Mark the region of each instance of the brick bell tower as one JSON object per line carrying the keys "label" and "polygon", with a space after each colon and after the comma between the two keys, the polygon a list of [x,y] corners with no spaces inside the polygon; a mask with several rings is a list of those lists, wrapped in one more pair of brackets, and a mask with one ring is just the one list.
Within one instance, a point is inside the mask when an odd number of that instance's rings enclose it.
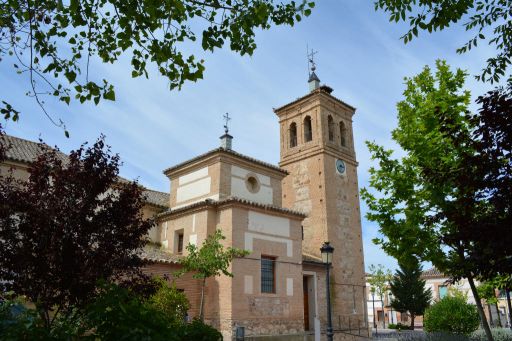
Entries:
{"label": "brick bell tower", "polygon": [[334,248],[332,273],[333,311],[333,326],[344,328],[364,325],[365,321],[364,273],[358,181],[357,176],[357,164],[353,141],[352,118],[355,112],[355,108],[331,95],[333,89],[324,85],[320,87],[320,81],[315,72],[315,66],[311,57],[310,62],[312,66],[309,79],[309,93],[301,98],[274,110],[279,119],[280,127],[280,166],[290,173],[282,182],[283,198],[283,207],[305,212],[308,216],[303,222],[303,254],[320,257],[320,248],[325,241],[329,241]]}

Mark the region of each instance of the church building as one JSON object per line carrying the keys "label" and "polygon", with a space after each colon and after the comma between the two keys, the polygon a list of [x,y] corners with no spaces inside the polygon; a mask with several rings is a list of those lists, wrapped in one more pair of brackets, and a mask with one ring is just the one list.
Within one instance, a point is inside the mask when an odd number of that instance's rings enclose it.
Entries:
{"label": "church building", "polygon": [[[326,328],[326,291],[325,267],[321,259],[320,248],[327,240],[334,248],[331,275],[331,296],[333,329],[346,335],[367,335],[364,268],[356,160],[353,141],[352,120],[355,108],[333,96],[331,87],[321,86],[313,69],[309,79],[310,93],[274,110],[280,125],[280,162],[278,167],[236,152],[232,145],[232,139],[227,130],[221,138],[220,147],[164,170],[171,183],[169,208],[158,215],[159,242],[165,250],[176,256],[185,254],[187,243],[198,245],[218,228],[226,236],[225,245],[247,250],[251,252],[247,257],[234,259],[231,270],[235,277],[224,276],[207,279],[205,299],[205,320],[220,330],[227,341],[233,338],[241,326],[246,336],[271,335],[294,335]],[[200,286],[190,278],[177,280],[178,287],[185,290],[193,306],[198,307]],[[166,267],[161,265],[157,271],[165,273]],[[173,267],[171,259],[166,266]]]}
{"label": "church building", "polygon": [[[179,259],[187,253],[186,244],[200,245],[208,236],[219,229],[226,238],[223,243],[227,246],[248,250],[251,254],[233,260],[230,270],[235,276],[220,276],[206,280],[204,315],[205,321],[220,330],[226,340],[231,340],[243,331],[246,337],[281,335],[279,339],[293,338],[301,335],[325,333],[327,317],[326,268],[321,259],[320,247],[327,241],[334,247],[330,281],[332,322],[336,340],[349,340],[368,335],[368,329],[356,155],[354,150],[352,122],[355,108],[332,95],[333,89],[320,83],[313,67],[309,81],[310,93],[274,110],[280,125],[280,165],[273,165],[236,152],[227,128],[221,139],[220,147],[163,170],[170,182],[170,191],[165,193],[145,189],[146,200],[145,215],[156,217],[157,223],[148,234],[152,243],[143,250],[142,257],[153,263],[145,269],[148,273],[171,275],[170,279],[186,294],[190,302],[189,317],[198,317],[202,284],[189,273],[177,279],[171,276],[179,267]],[[11,146],[6,163],[0,168],[15,167],[20,177],[27,177],[28,164],[37,157],[37,143],[6,136]]]}

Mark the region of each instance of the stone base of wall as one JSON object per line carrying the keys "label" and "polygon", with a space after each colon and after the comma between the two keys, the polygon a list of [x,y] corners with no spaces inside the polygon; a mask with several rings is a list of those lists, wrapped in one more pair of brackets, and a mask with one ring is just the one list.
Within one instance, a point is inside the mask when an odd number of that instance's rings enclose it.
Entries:
{"label": "stone base of wall", "polygon": [[230,340],[235,337],[237,327],[239,326],[244,327],[245,340],[256,337],[260,340],[267,340],[266,338],[270,337],[272,341],[272,337],[278,336],[280,337],[289,336],[293,338],[291,340],[298,335],[302,337],[301,341],[304,340],[304,324],[303,319],[298,320],[282,319],[266,319],[236,320],[232,320],[222,319],[221,321],[214,319],[204,321],[221,332],[225,340]]}
{"label": "stone base of wall", "polygon": [[[308,333],[298,333],[300,334],[276,335],[271,335],[249,336],[244,338],[244,341],[315,341],[314,334]],[[334,333],[334,341],[366,341],[370,340],[370,338],[341,333]],[[322,333],[320,341],[326,341],[326,335]],[[237,341],[233,336],[232,341]]]}
{"label": "stone base of wall", "polygon": [[[363,341],[370,340],[370,338],[364,336],[360,336],[342,333],[335,333],[334,336],[334,341]],[[325,335],[321,335],[323,336],[322,340],[325,340]]]}
{"label": "stone base of wall", "polygon": [[[257,336],[247,337],[243,340],[245,341],[314,341],[314,335],[308,334],[304,334],[300,333],[302,334],[287,335],[283,335],[263,336]],[[237,341],[234,339],[233,337],[233,341]]]}

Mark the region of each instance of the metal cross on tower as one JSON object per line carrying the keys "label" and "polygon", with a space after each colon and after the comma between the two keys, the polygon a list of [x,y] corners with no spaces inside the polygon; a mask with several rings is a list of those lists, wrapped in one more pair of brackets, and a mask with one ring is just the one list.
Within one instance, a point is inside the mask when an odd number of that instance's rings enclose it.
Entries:
{"label": "metal cross on tower", "polygon": [[229,116],[229,113],[225,113],[223,116],[223,117],[225,121],[224,130],[225,128],[225,133],[227,134],[229,130],[228,125],[228,124],[231,119]]}

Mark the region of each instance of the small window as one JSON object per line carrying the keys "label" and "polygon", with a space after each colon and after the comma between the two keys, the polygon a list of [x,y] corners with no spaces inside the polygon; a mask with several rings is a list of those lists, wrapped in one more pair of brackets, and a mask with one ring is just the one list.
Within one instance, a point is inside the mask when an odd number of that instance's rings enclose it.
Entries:
{"label": "small window", "polygon": [[176,231],[175,234],[175,252],[179,254],[183,253],[184,241],[184,233],[183,228],[182,230]]}
{"label": "small window", "polygon": [[261,293],[275,293],[275,257],[263,256],[261,258]]}
{"label": "small window", "polygon": [[329,141],[334,142],[334,134],[335,126],[334,121],[331,115],[329,115],[328,118],[328,137]]}
{"label": "small window", "polygon": [[297,146],[297,126],[295,122],[291,123],[289,131],[289,139],[290,137],[289,143],[289,147],[292,148],[296,146]]}
{"label": "small window", "polygon": [[346,147],[347,145],[347,130],[345,125],[344,122],[340,122],[339,124],[340,136],[340,140],[341,146]]}
{"label": "small window", "polygon": [[439,293],[439,299],[442,299],[447,296],[448,290],[447,286],[446,285],[442,285],[438,287]]}
{"label": "small window", "polygon": [[306,116],[304,120],[304,141],[307,142],[312,141],[312,127],[311,118],[310,116]]}

